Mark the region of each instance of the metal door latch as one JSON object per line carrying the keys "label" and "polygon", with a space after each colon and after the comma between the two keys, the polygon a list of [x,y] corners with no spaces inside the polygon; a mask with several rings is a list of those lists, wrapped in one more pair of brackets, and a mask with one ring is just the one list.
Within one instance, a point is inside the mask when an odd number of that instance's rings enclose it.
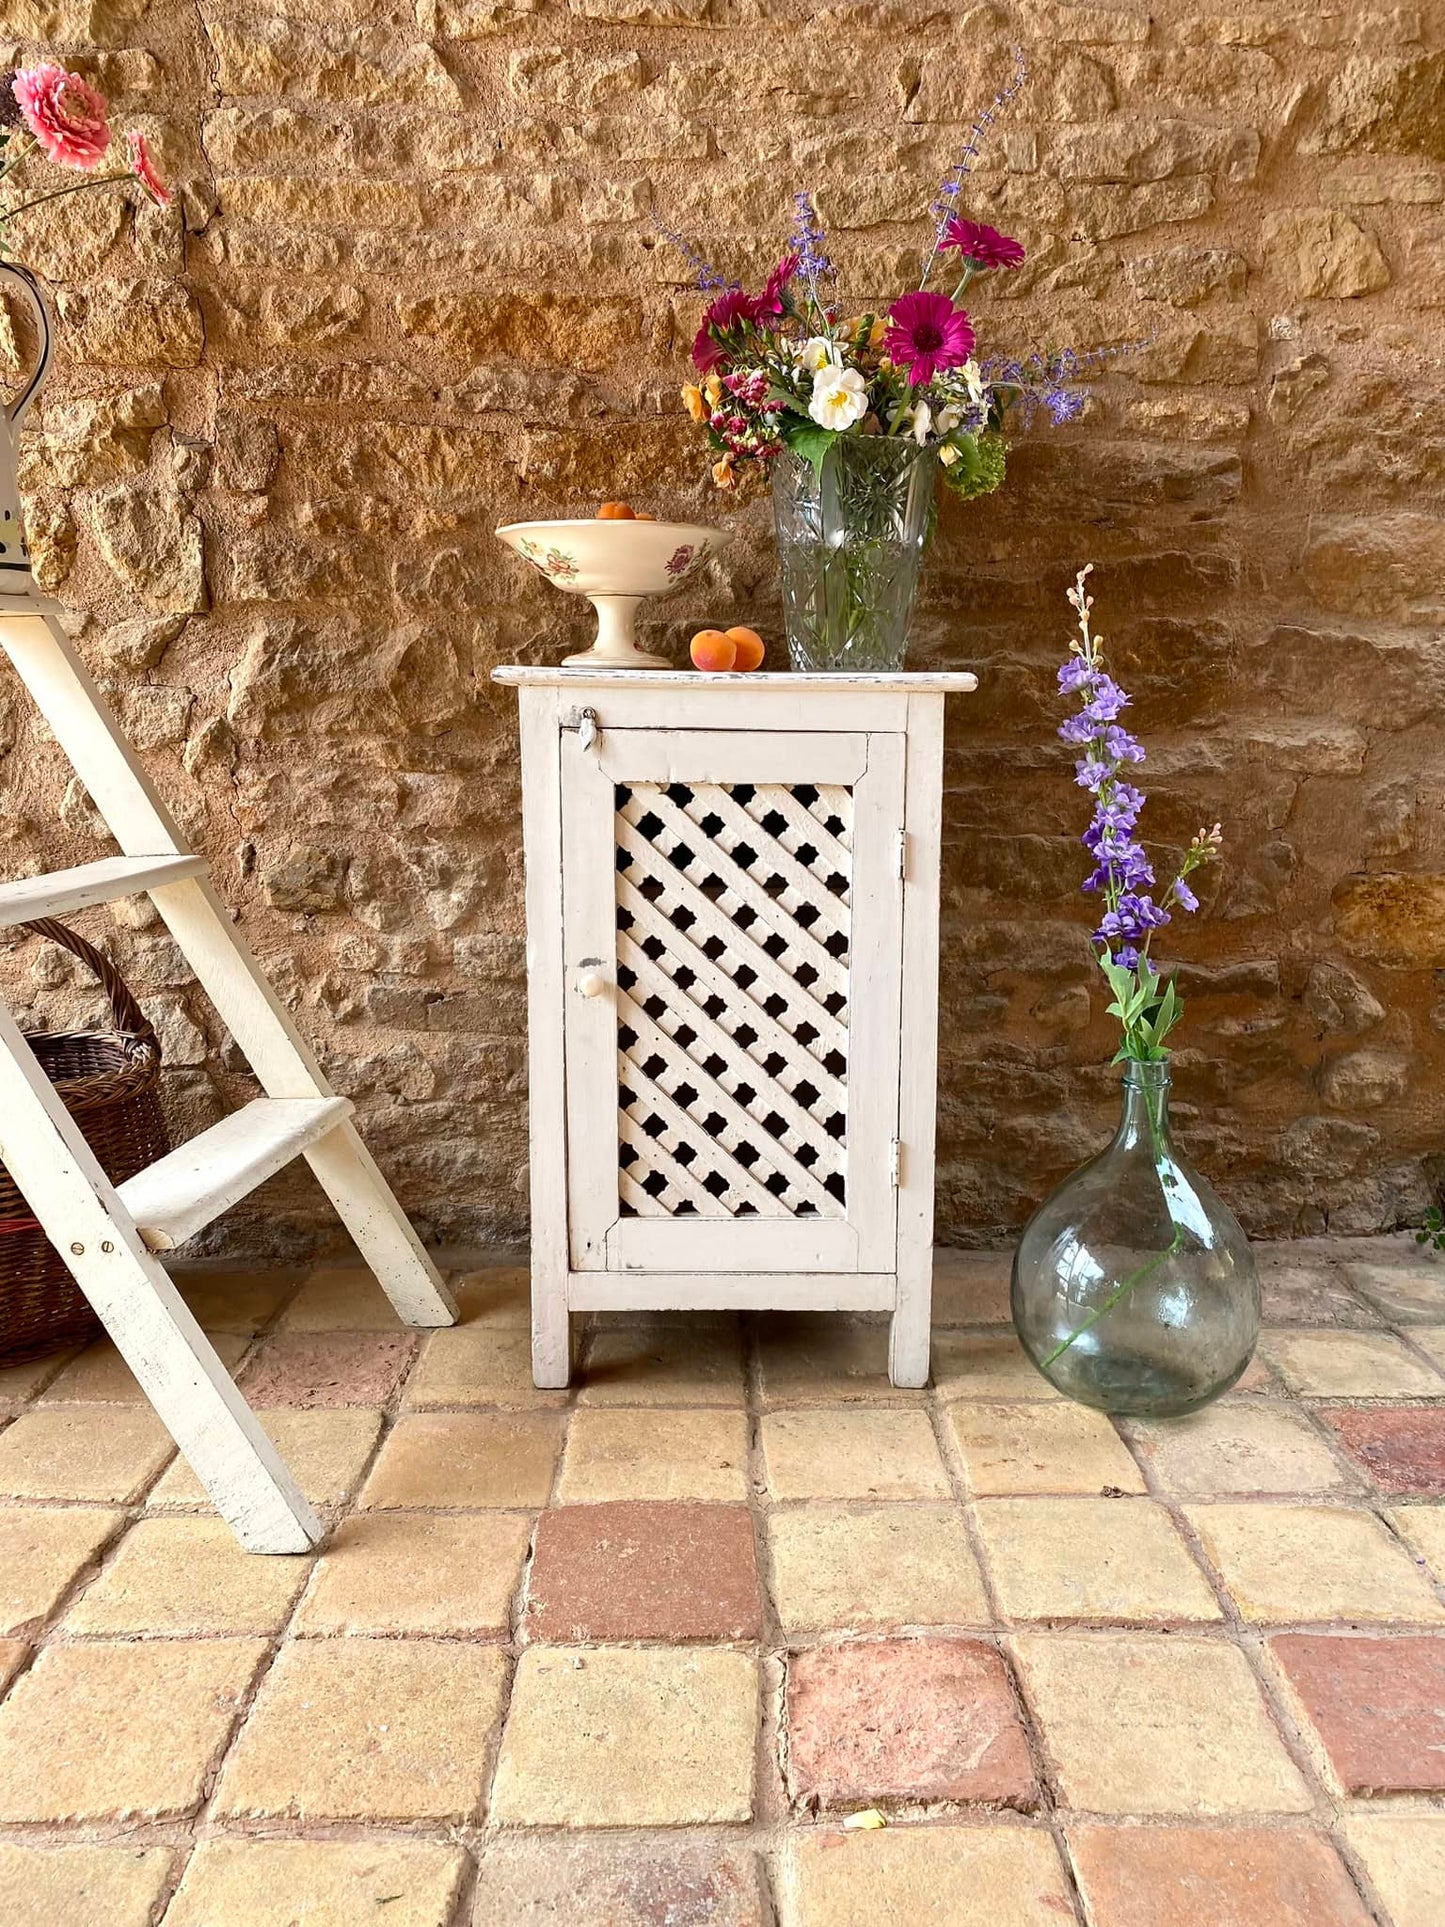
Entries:
{"label": "metal door latch", "polygon": [[579,748],[584,752],[593,748],[600,735],[600,727],[595,709],[588,707],[581,710],[577,724]]}

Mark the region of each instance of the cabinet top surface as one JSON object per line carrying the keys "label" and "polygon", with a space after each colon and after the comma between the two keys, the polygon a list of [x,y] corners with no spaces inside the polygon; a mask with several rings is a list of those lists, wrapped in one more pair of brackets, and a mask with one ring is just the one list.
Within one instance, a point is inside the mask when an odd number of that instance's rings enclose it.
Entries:
{"label": "cabinet top surface", "polygon": [[595,686],[772,691],[785,696],[808,692],[836,693],[851,692],[922,694],[966,693],[977,689],[977,676],[963,671],[874,673],[870,674],[789,672],[779,673],[716,674],[678,670],[591,669],[510,664],[494,668],[490,675],[497,683],[523,686],[584,687]]}

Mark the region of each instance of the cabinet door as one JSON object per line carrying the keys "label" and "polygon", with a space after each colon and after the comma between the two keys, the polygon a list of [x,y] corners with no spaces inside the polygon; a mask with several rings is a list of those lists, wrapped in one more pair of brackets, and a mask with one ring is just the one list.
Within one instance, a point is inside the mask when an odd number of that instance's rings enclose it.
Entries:
{"label": "cabinet door", "polygon": [[575,732],[562,733],[565,1032],[570,1247],[573,1269],[664,1272],[891,1271],[895,1265],[896,1165],[905,737],[891,733],[616,729],[585,746]]}

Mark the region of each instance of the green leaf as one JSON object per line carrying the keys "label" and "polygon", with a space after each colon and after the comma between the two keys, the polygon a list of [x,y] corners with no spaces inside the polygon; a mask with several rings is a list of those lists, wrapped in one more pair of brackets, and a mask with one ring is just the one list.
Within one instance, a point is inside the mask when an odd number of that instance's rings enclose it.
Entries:
{"label": "green leaf", "polygon": [[783,409],[800,416],[811,424],[805,404],[796,396],[789,391],[775,384],[769,388],[765,403],[773,408]]}
{"label": "green leaf", "polygon": [[794,454],[810,462],[816,475],[821,476],[823,464],[840,431],[830,430],[808,420],[795,423],[791,420],[780,424],[779,433]]}

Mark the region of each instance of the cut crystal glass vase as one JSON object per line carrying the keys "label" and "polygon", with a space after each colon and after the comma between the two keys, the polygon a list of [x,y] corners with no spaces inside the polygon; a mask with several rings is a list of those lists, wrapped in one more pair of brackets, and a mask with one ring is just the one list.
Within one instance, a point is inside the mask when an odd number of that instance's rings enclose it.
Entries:
{"label": "cut crystal glass vase", "polygon": [[905,439],[847,434],[835,440],[819,469],[787,450],[772,465],[774,519],[781,569],[784,611],[792,666],[800,671],[895,671],[903,667],[910,618],[925,550],[933,526],[937,452]]}
{"label": "cut crystal glass vase", "polygon": [[1170,1080],[1168,1063],[1125,1063],[1122,1119],[1112,1144],[1055,1189],[1027,1226],[1014,1259],[1011,1309],[1018,1335],[1033,1362],[1059,1391],[1080,1402],[1117,1415],[1170,1416],[1197,1410],[1229,1389],[1247,1368],[1257,1339],[1260,1308],[1258,1276],[1247,1238],[1233,1214],[1172,1144],[1168,1111]]}

